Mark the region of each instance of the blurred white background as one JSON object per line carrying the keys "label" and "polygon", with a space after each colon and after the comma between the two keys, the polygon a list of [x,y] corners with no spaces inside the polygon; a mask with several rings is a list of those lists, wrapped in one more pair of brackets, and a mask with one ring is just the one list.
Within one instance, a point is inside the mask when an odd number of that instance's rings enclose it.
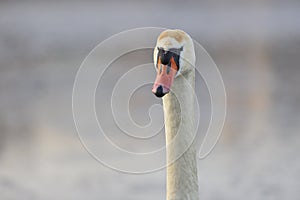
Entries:
{"label": "blurred white background", "polygon": [[[165,199],[165,169],[152,174],[138,175],[122,174],[108,169],[92,159],[80,144],[73,122],[71,101],[73,84],[77,70],[85,57],[96,45],[113,34],[132,28],[150,26],[181,29],[186,31],[206,49],[218,66],[223,76],[228,98],[227,118],[222,136],[217,146],[209,157],[198,161],[200,193],[201,199],[217,200],[222,199],[271,199],[298,199],[300,195],[300,135],[300,68],[299,64],[300,56],[300,2],[296,0],[281,1],[277,0],[230,1],[120,1],[2,1],[0,3],[0,199],[44,200],[57,199],[67,200],[82,199],[122,199],[126,200],[149,199]],[[145,110],[140,109],[141,105],[157,100],[151,95],[131,112],[143,117]],[[150,50],[146,57],[152,59]]]}

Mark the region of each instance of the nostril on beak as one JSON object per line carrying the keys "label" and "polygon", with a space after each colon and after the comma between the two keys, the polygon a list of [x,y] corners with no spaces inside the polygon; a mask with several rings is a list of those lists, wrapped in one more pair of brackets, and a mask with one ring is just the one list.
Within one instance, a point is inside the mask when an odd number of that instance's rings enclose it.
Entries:
{"label": "nostril on beak", "polygon": [[165,94],[163,92],[163,88],[161,84],[158,88],[157,86],[156,92],[154,93],[158,98],[159,96],[159,98],[164,96]]}

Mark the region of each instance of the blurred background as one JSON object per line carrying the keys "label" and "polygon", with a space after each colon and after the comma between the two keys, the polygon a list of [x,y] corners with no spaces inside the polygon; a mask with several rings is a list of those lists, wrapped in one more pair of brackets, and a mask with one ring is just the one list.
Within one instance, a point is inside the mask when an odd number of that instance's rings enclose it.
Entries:
{"label": "blurred background", "polygon": [[[300,28],[299,24],[300,12],[300,1],[296,0],[281,1],[277,0],[227,1],[133,1],[7,1],[1,0],[0,5],[0,199],[6,200],[23,199],[41,199],[45,200],[56,199],[107,199],[112,200],[165,199],[165,169],[151,174],[137,175],[123,174],[109,169],[96,162],[84,149],[78,139],[72,116],[72,89],[76,73],[82,61],[97,44],[112,35],[131,28],[151,26],[182,29],[186,31],[205,48],[217,64],[223,77],[227,93],[228,102],[226,123],[220,141],[208,158],[198,161],[200,193],[201,199],[217,200],[222,199],[299,199],[300,193],[300,105]],[[135,110],[139,115],[143,115],[143,111]],[[145,99],[151,102],[154,98]]]}

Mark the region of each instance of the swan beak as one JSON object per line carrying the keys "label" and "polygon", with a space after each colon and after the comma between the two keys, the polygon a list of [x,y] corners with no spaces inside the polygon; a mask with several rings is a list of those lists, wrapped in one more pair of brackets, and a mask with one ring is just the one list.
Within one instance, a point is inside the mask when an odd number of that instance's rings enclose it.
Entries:
{"label": "swan beak", "polygon": [[160,98],[164,96],[165,94],[169,93],[171,87],[174,79],[178,70],[178,68],[174,60],[174,58],[171,58],[170,63],[166,65],[161,64],[160,60],[158,63],[158,67],[156,79],[153,86],[152,91],[156,96]]}

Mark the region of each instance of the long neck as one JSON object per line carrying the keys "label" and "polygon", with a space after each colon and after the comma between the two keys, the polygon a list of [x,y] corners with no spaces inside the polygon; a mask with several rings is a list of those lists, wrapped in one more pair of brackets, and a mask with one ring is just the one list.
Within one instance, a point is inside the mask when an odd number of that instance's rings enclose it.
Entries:
{"label": "long neck", "polygon": [[191,71],[179,76],[174,81],[172,87],[172,91],[163,98],[163,104],[165,116],[166,146],[167,144],[167,160],[168,164],[167,169],[167,200],[198,200],[198,178],[197,174],[196,151],[193,141],[195,134],[194,103],[194,98],[195,72]]}

